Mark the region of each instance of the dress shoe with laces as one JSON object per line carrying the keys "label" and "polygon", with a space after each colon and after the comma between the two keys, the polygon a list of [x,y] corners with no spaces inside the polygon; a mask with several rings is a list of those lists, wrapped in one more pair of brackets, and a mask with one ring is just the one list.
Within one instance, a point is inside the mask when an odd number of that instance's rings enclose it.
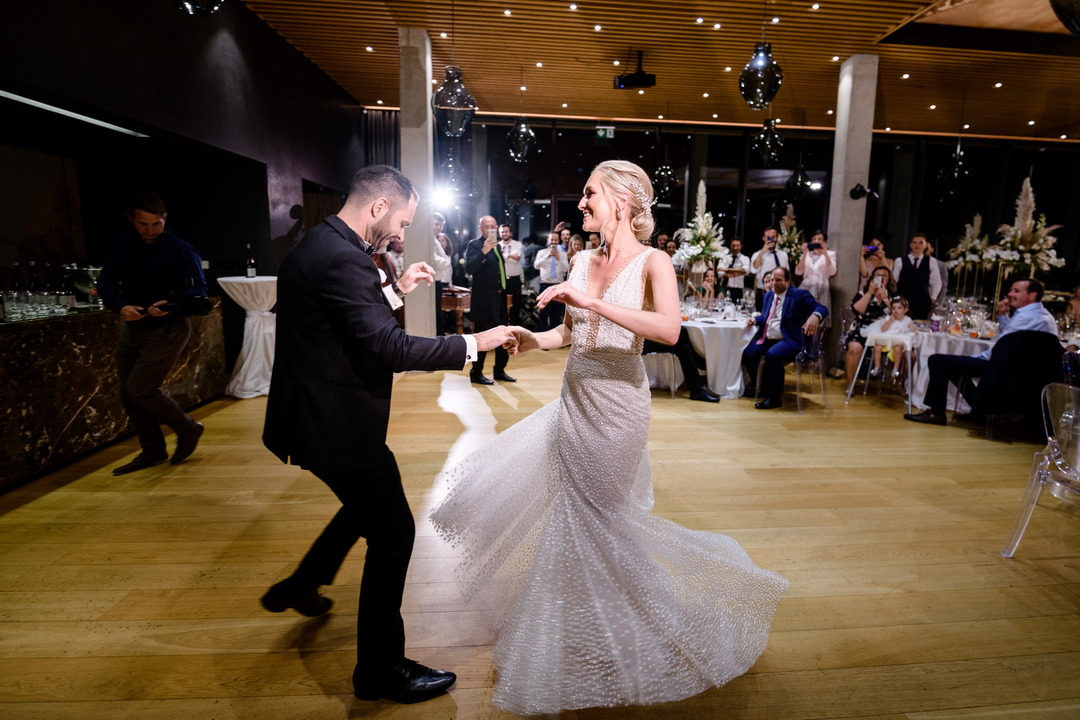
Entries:
{"label": "dress shoe with laces", "polygon": [[184,461],[194,452],[205,429],[202,423],[196,422],[193,428],[189,431],[178,437],[176,447],[174,453],[169,462],[174,465]]}
{"label": "dress shoe with laces", "polygon": [[719,402],[719,396],[710,391],[707,387],[703,386],[700,388],[695,390],[691,390],[689,394],[690,399],[699,401],[716,403]]}
{"label": "dress shoe with laces", "polygon": [[273,585],[261,598],[261,603],[266,610],[276,613],[281,613],[290,608],[307,617],[315,617],[325,614],[331,609],[333,602],[330,598],[320,595],[317,588],[309,590],[298,590],[290,578]]}
{"label": "dress shoe with laces", "polygon": [[509,376],[505,371],[501,370],[496,370],[494,374],[494,379],[501,382],[509,382],[511,383],[516,382],[516,378]]}
{"label": "dress shoe with laces", "polygon": [[774,409],[782,406],[781,400],[774,398],[765,398],[765,399],[755,404],[755,409]]}
{"label": "dress shoe with laces", "polygon": [[442,693],[456,682],[456,676],[453,672],[430,668],[407,658],[403,658],[385,672],[361,674],[358,670],[353,677],[355,697],[362,700],[374,700],[385,698],[401,703],[413,703],[423,701]]}
{"label": "dress shoe with laces", "polygon": [[133,460],[126,464],[113,469],[113,475],[122,475],[160,464],[169,458],[163,453],[159,455],[142,451]]}
{"label": "dress shoe with laces", "polygon": [[488,378],[481,373],[473,372],[470,375],[470,379],[472,383],[482,385],[493,385],[494,381]]}
{"label": "dress shoe with laces", "polygon": [[947,424],[947,420],[944,416],[936,414],[932,410],[928,410],[921,413],[915,414],[906,414],[903,416],[905,420],[916,422],[943,426]]}

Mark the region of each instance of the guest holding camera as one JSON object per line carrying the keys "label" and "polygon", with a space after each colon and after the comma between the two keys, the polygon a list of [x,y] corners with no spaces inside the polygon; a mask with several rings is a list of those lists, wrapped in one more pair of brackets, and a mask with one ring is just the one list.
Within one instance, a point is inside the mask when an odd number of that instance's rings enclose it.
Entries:
{"label": "guest holding camera", "polygon": [[99,290],[106,307],[119,313],[122,320],[116,355],[121,400],[138,435],[141,451],[131,462],[113,469],[115,475],[126,474],[159,464],[168,459],[161,423],[171,426],[178,438],[171,460],[172,465],[182,462],[195,450],[204,428],[181,408],[161,386],[190,337],[192,301],[205,300],[207,289],[200,256],[191,245],[165,229],[167,210],[163,201],[154,191],[134,194],[129,202],[127,216],[134,230],[115,239],[109,247],[99,280]]}
{"label": "guest holding camera", "polygon": [[890,269],[883,265],[874,269],[869,279],[869,291],[857,293],[852,302],[851,307],[856,314],[855,321],[845,337],[845,345],[846,349],[845,360],[846,377],[850,380],[856,376],[865,343],[865,331],[870,325],[884,317],[889,309],[889,299],[895,294],[896,286]]}
{"label": "guest holding camera", "polygon": [[810,292],[816,301],[831,310],[830,295],[830,278],[836,275],[837,270],[836,261],[836,252],[828,249],[826,233],[822,230],[817,230],[811,235],[811,242],[802,244],[802,255],[795,268],[795,274],[803,278],[800,287]]}
{"label": "guest holding camera", "polygon": [[891,273],[893,268],[893,260],[886,257],[884,250],[884,239],[878,236],[873,236],[869,245],[863,246],[859,265],[860,277],[859,293],[865,293],[871,276],[878,267],[886,267]]}

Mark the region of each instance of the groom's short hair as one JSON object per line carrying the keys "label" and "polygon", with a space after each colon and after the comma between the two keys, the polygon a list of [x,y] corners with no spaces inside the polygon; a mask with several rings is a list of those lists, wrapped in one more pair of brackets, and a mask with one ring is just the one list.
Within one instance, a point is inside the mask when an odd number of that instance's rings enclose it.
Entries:
{"label": "groom's short hair", "polygon": [[410,198],[420,198],[410,180],[397,169],[384,165],[373,165],[362,168],[354,175],[350,187],[350,198],[360,205],[364,205],[385,197],[393,209],[407,204]]}

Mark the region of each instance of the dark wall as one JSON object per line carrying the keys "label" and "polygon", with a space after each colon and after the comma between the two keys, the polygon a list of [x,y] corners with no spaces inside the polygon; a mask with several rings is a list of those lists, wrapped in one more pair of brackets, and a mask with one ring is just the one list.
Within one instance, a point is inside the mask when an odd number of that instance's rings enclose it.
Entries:
{"label": "dark wall", "polygon": [[[289,209],[302,203],[303,179],[342,190],[363,159],[363,144],[359,136],[360,110],[353,99],[237,0],[230,1],[210,19],[186,16],[167,0],[111,0],[107,3],[78,0],[42,0],[32,3],[0,4],[0,88],[147,133],[158,145],[133,146],[128,162],[136,167],[167,162],[207,160],[213,153],[198,150],[200,144],[265,165],[261,206],[231,207],[249,216],[261,266],[275,268],[281,256],[270,239],[287,235],[295,222]],[[229,160],[224,154],[205,168],[201,194],[229,197],[235,193],[246,203],[251,190],[223,184],[213,170]],[[161,153],[161,143],[170,143],[164,158],[142,151],[148,146]],[[18,146],[19,140],[5,131],[0,141]]]}

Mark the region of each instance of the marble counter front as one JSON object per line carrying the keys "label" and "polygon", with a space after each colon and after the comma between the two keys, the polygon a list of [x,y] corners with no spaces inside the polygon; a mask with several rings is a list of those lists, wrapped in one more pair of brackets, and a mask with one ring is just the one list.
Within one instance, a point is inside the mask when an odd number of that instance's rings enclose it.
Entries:
{"label": "marble counter front", "polygon": [[[58,467],[132,431],[118,395],[115,350],[121,321],[115,312],[101,311],[25,322],[0,324],[0,489]],[[214,309],[208,316],[192,317],[192,337],[171,372],[164,386],[182,407],[189,408],[222,394],[227,381],[220,298],[214,298]]]}

